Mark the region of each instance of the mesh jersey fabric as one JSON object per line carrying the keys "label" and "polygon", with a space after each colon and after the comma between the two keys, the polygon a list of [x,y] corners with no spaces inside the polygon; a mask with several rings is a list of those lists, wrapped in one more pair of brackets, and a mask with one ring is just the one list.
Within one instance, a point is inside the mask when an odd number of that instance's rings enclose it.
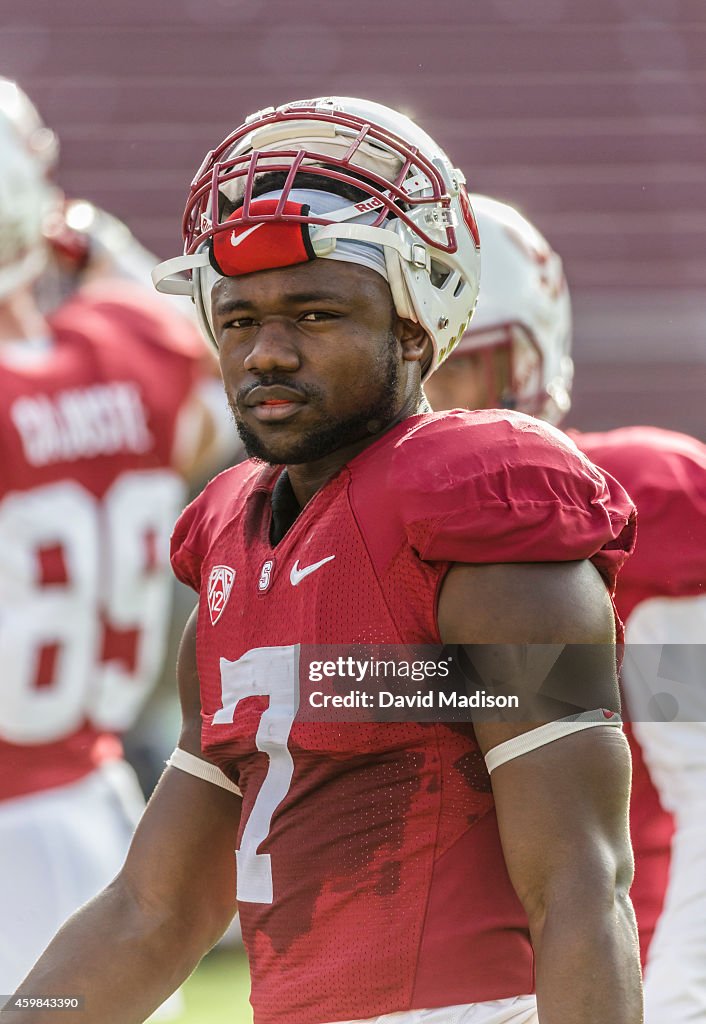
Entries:
{"label": "mesh jersey fabric", "polygon": [[[561,433],[515,413],[452,413],[415,416],[396,426],[348,463],[313,497],[277,546],[270,545],[271,495],[281,469],[246,463],[217,477],[180,517],[171,544],[175,574],[201,594],[196,643],[203,715],[202,749],[244,792],[238,864],[246,879],[239,900],[243,933],[250,957],[255,1024],[271,1024],[285,1016],[293,1024],[371,1017],[405,1009],[481,1002],[527,993],[533,989],[533,959],[526,918],[509,881],[501,849],[488,774],[471,725],[405,723],[334,723],[297,721],[294,689],[301,644],[439,643],[435,602],[451,562],[555,561],[593,558],[610,588],[633,540],[633,509],[622,488],[598,472]],[[225,569],[234,574],[226,603],[215,622],[209,608],[209,587]],[[247,881],[261,871],[271,873],[271,897],[250,900]],[[292,569],[320,565],[302,580]]]}

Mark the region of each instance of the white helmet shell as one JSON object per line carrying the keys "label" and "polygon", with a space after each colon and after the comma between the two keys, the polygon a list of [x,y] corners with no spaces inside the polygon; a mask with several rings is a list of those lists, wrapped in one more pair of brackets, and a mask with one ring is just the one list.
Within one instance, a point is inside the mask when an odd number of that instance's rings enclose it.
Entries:
{"label": "white helmet shell", "polygon": [[41,166],[28,152],[14,130],[0,114],[0,299],[4,299],[14,291],[35,279],[42,271],[46,258],[46,246],[43,235],[45,222],[56,202],[56,190],[48,183]]}
{"label": "white helmet shell", "polygon": [[[210,308],[211,290],[216,279],[208,251],[214,236],[233,227],[219,210],[225,200],[229,209],[241,205],[240,224],[295,221],[309,225],[309,240],[315,256],[329,257],[339,239],[352,239],[383,246],[388,280],[398,315],[422,324],[433,343],[433,359],[425,374],[431,373],[461,339],[473,312],[478,292],[480,261],[478,233],[463,174],[452,166],[443,150],[409,118],[378,103],[346,97],[329,97],[296,102],[256,112],[209,154],[194,178],[184,217],[185,255],[165,262],[152,273],[158,290],[193,295],[204,334],[215,345]],[[367,197],[357,204],[342,198],[340,210],[308,217],[282,211],[299,171],[308,171],[330,181],[334,193],[336,180],[356,188]],[[256,178],[269,171],[289,172],[277,210],[263,214],[249,209]],[[373,210],[376,214],[371,224],[350,223]],[[191,283],[173,275],[190,270]]]}
{"label": "white helmet shell", "polygon": [[56,134],[46,126],[35,106],[24,91],[11,79],[0,77],[0,119],[5,119],[14,129],[30,155],[37,160],[45,174],[52,171],[58,159],[59,145]]}
{"label": "white helmet shell", "polygon": [[471,199],[476,216],[483,250],[483,270],[478,304],[472,325],[456,349],[457,354],[486,350],[509,344],[514,362],[512,393],[506,397],[515,409],[554,423],[559,423],[570,407],[570,394],[573,378],[573,362],[571,358],[572,325],[570,297],[561,259],[534,225],[511,206],[482,195],[473,195]]}

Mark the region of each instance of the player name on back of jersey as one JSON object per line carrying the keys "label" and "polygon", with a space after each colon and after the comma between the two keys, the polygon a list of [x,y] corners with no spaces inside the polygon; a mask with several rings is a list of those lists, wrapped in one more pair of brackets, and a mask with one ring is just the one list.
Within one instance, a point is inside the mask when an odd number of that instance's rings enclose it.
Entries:
{"label": "player name on back of jersey", "polygon": [[132,382],[112,382],[91,386],[64,390],[52,395],[38,394],[16,398],[10,409],[10,417],[20,436],[26,460],[33,466],[42,466],[66,460],[86,459],[123,452],[139,454],[149,450],[154,442],[147,423],[147,412],[138,387]]}

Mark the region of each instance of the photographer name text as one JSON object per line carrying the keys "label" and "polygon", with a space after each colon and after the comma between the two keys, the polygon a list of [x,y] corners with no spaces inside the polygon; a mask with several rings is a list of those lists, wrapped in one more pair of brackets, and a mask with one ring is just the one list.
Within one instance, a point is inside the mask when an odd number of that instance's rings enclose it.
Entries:
{"label": "photographer name text", "polygon": [[314,709],[333,708],[357,708],[366,709],[411,708],[441,709],[450,708],[519,708],[518,696],[489,694],[482,690],[477,690],[472,693],[445,692],[440,690],[418,690],[413,693],[397,694],[388,690],[369,691],[354,689],[345,694],[331,694],[313,690],[308,697],[309,706]]}

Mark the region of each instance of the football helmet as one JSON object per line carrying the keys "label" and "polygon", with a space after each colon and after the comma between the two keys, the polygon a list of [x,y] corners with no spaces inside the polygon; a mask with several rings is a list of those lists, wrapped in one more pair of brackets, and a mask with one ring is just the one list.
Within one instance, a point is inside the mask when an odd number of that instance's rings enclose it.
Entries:
{"label": "football helmet", "polygon": [[0,113],[0,299],[4,298],[22,285],[30,282],[41,273],[45,263],[47,250],[43,235],[44,223],[57,202],[57,192],[48,181],[40,164],[27,150],[12,127]]}
{"label": "football helmet", "polygon": [[[572,326],[570,297],[561,259],[535,227],[513,207],[485,196],[473,195],[471,199],[476,216],[483,249],[483,272],[479,298],[472,325],[455,349],[456,356],[477,352],[483,354],[488,378],[488,405],[510,407],[557,425],[569,410],[573,373],[571,354]],[[505,350],[506,376],[501,386],[497,382],[498,355]]]}
{"label": "football helmet", "polygon": [[46,126],[33,103],[22,89],[14,81],[0,76],[0,119],[4,119],[15,131],[30,155],[36,159],[46,174],[51,173],[58,159],[59,145],[56,134]]}
{"label": "football helmet", "polygon": [[[422,324],[433,343],[433,358],[425,373],[430,374],[462,338],[477,301],[480,261],[478,232],[462,173],[454,168],[441,148],[406,116],[379,104],[354,98],[330,97],[294,102],[254,113],[207,156],[193,180],[183,219],[184,255],[167,261],[152,271],[157,290],[193,296],[204,335],[216,345],[211,317],[211,290],[218,277],[286,265],[317,257],[336,259],[336,246],[345,239],[382,247],[387,278],[398,315]],[[299,171],[315,175],[335,194],[337,182],[356,189],[361,201],[341,198],[339,208],[317,213],[295,199]],[[260,262],[234,269],[227,241],[235,246],[261,224],[277,225],[279,233],[271,244],[260,245]],[[257,200],[256,181],[268,172],[280,172],[284,183],[274,199]],[[278,253],[287,245],[292,254],[285,262],[263,262],[262,252]],[[179,275],[190,271],[190,282]]]}

